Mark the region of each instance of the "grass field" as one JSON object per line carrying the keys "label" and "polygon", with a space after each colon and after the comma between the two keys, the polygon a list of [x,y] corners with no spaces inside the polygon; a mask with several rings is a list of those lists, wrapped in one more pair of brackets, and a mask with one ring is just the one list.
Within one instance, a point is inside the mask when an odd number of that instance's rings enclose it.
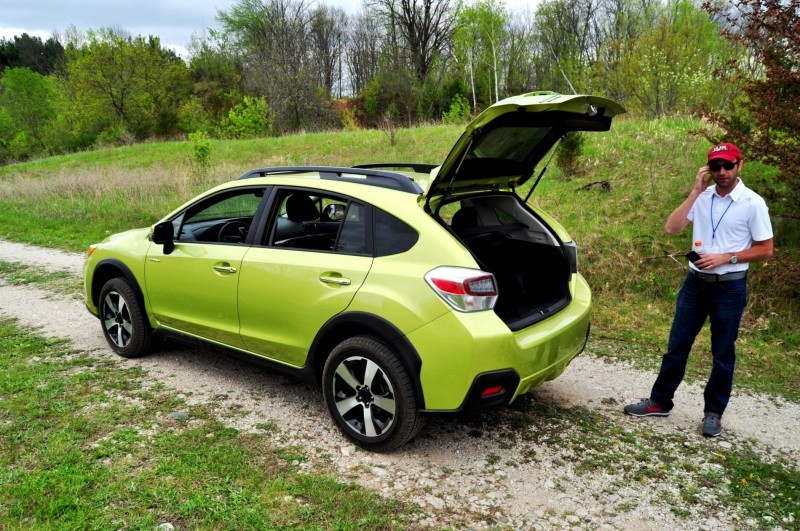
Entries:
{"label": "grass field", "polygon": [[[667,236],[662,229],[667,215],[686,197],[698,167],[704,163],[708,142],[692,133],[702,125],[691,118],[648,121],[618,119],[609,133],[588,135],[579,175],[568,180],[553,163],[530,200],[555,216],[579,244],[580,269],[594,290],[593,333],[589,348],[595,353],[631,361],[642,367],[656,367],[666,342],[677,292],[687,269],[682,254],[690,247],[690,234]],[[167,212],[213,184],[227,181],[254,167],[294,164],[337,165],[389,161],[440,163],[462,131],[461,127],[439,125],[400,130],[393,146],[382,131],[337,132],[240,141],[212,141],[211,164],[207,171],[194,164],[190,142],[149,143],[44,159],[0,168],[0,237],[78,252],[111,233],[153,223]],[[776,256],[766,264],[755,264],[750,274],[750,302],[740,334],[737,385],[781,395],[793,400],[800,399],[800,307],[798,280],[789,267],[799,259],[800,230],[797,220],[783,216],[775,193],[779,188],[774,169],[746,161],[742,175],[747,184],[766,197],[770,205],[776,232]],[[708,333],[701,334],[687,374],[689,378],[705,378],[709,370]],[[605,181],[607,187],[585,185]]]}

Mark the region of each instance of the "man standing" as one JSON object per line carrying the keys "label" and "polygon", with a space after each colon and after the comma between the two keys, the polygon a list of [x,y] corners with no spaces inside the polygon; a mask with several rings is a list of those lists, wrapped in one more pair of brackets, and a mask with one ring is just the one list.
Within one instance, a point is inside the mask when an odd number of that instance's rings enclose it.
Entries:
{"label": "man standing", "polygon": [[664,226],[668,234],[681,233],[691,222],[693,226],[693,241],[703,242],[705,250],[690,268],[678,297],[667,350],[663,357],[659,374],[652,388],[650,397],[624,407],[625,412],[634,416],[667,416],[674,405],[673,397],[684,376],[689,353],[697,335],[708,317],[711,324],[711,345],[713,364],[710,377],[704,391],[705,406],[702,435],[712,437],[722,434],[721,418],[730,399],[735,363],[735,343],[747,298],[746,276],[749,263],[769,258],[773,252],[773,233],[766,204],[760,196],[745,186],[739,176],[743,163],[740,150],[730,142],[713,146],[708,153],[708,163],[698,171],[693,189],[685,201],[672,212]]}

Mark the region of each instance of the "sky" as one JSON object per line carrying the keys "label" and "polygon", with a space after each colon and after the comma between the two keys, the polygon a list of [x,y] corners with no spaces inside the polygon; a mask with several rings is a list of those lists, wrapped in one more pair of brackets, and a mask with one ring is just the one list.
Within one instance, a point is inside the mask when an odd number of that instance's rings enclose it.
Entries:
{"label": "sky", "polygon": [[[228,11],[238,0],[0,0],[0,38],[10,39],[24,33],[46,40],[55,33],[63,35],[66,29],[72,25],[82,32],[110,27],[122,29],[135,36],[158,36],[165,48],[173,49],[180,55],[186,57],[186,47],[193,35],[203,35],[207,29],[217,27],[216,17],[220,10]],[[349,12],[358,12],[362,0],[330,0],[322,3],[343,8]],[[529,7],[533,9],[537,0],[506,0],[506,5],[512,9]]]}

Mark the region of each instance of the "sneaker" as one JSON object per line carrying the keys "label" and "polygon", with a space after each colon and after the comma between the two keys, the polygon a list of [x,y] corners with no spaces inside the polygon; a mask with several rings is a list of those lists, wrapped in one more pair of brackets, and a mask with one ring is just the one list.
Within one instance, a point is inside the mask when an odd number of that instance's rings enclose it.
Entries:
{"label": "sneaker", "polygon": [[626,405],[623,410],[630,415],[639,417],[650,416],[669,416],[669,411],[663,409],[652,400],[649,397],[635,404]]}
{"label": "sneaker", "polygon": [[718,415],[711,413],[706,413],[704,419],[702,427],[702,435],[709,437],[715,437],[721,435],[723,429],[721,419]]}

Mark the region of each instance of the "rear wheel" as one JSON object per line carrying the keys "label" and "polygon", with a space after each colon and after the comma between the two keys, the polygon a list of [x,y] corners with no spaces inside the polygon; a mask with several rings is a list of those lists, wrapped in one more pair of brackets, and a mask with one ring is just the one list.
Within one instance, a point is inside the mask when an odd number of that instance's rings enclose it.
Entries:
{"label": "rear wheel", "polygon": [[102,288],[99,303],[99,315],[104,336],[112,349],[121,356],[128,358],[134,358],[146,354],[152,346],[152,331],[146,316],[136,296],[135,292],[128,282],[121,278],[115,278],[108,281]]}
{"label": "rear wheel", "polygon": [[344,341],[334,348],[325,365],[323,372],[323,391],[327,405],[332,416],[345,435],[361,446],[372,451],[385,452],[396,449],[414,437],[422,426],[422,418],[418,410],[418,399],[410,376],[405,367],[392,350],[382,342],[368,336],[357,336]]}

